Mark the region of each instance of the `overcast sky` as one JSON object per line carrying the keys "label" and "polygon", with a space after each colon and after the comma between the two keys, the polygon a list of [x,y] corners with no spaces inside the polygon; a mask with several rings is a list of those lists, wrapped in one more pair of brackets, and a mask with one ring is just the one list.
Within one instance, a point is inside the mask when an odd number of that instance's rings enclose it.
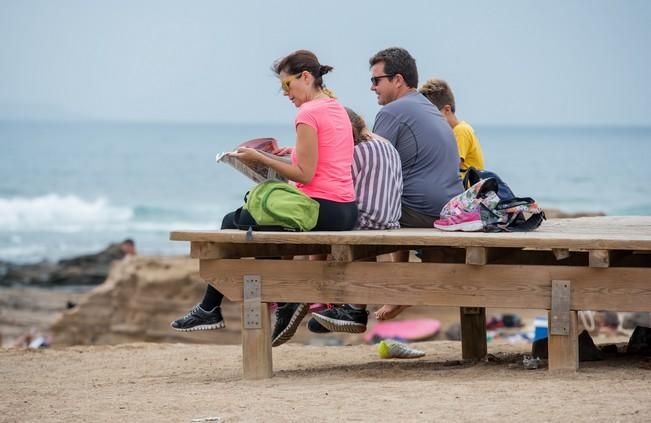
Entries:
{"label": "overcast sky", "polygon": [[421,83],[431,76],[447,78],[456,94],[458,116],[478,125],[651,125],[651,1],[414,1],[240,1],[236,2],[161,0],[142,1],[0,0],[0,120],[17,118],[262,123],[282,123],[292,119],[296,110],[280,93],[278,81],[269,68],[275,59],[301,47],[313,50],[324,64],[334,65],[335,71],[326,76],[326,82],[345,104],[363,113],[371,123],[379,107],[369,88],[368,58],[382,47],[405,46],[417,60]]}

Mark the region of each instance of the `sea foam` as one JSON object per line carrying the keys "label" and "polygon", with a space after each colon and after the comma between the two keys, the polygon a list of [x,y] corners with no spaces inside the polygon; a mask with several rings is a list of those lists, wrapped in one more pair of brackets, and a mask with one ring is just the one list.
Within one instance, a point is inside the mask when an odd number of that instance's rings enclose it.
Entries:
{"label": "sea foam", "polygon": [[101,197],[93,200],[86,200],[74,195],[62,195],[53,193],[42,196],[29,198],[23,197],[0,198],[0,231],[40,231],[44,230],[56,232],[75,232],[92,228],[123,225],[133,219],[133,211],[128,207],[122,207],[110,204],[106,199]]}

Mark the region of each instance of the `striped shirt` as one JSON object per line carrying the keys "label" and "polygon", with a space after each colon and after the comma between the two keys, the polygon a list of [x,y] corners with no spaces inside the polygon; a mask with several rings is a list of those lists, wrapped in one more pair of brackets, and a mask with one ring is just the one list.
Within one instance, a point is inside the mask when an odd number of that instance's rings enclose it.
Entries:
{"label": "striped shirt", "polygon": [[358,219],[355,229],[388,229],[399,228],[399,222],[401,215],[401,200],[403,187],[401,159],[398,153],[391,143],[377,139],[373,139],[356,145],[354,149],[352,172],[359,210]]}

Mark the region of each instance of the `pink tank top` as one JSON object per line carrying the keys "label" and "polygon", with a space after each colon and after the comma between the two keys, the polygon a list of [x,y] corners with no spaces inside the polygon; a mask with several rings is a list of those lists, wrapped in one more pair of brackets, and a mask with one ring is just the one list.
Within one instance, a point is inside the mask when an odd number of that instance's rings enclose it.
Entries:
{"label": "pink tank top", "polygon": [[[295,120],[295,127],[299,124],[305,124],[315,129],[317,133],[318,149],[318,158],[314,177],[308,184],[296,183],[297,188],[304,192],[307,196],[338,202],[352,202],[356,199],[351,170],[353,157],[354,145],[351,124],[346,111],[335,99],[325,98],[310,101],[301,105]],[[296,165],[296,154],[294,149],[291,156],[292,163]]]}

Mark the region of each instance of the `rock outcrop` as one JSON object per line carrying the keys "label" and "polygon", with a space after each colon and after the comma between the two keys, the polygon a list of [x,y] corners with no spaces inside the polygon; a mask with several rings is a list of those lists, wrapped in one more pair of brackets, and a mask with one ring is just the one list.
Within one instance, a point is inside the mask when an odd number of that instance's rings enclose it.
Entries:
{"label": "rock outcrop", "polygon": [[39,286],[48,287],[66,285],[99,285],[106,279],[111,265],[114,261],[123,259],[127,254],[122,246],[129,240],[119,243],[110,244],[104,250],[94,253],[60,260],[56,262],[45,261],[29,264],[18,264],[0,261],[0,286]]}
{"label": "rock outcrop", "polygon": [[179,333],[170,328],[169,323],[185,313],[202,298],[206,284],[198,275],[198,261],[185,257],[128,257],[123,260],[114,262],[106,281],[92,290],[73,308],[64,312],[51,327],[55,345],[69,345],[112,344],[147,341],[152,342],[187,342],[233,344],[240,344],[240,306],[225,300],[222,310],[227,323],[227,329],[196,333]]}

